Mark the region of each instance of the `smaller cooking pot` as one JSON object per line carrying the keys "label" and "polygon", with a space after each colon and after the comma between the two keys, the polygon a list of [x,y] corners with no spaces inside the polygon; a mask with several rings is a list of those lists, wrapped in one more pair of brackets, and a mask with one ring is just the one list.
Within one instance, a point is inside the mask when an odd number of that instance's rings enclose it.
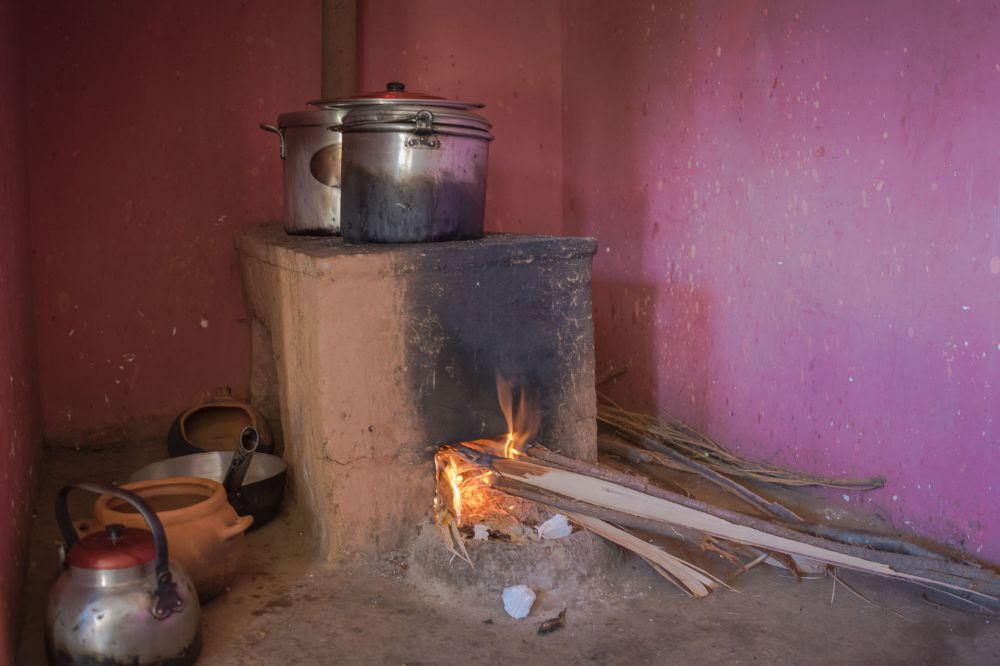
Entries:
{"label": "smaller cooking pot", "polygon": [[[224,592],[236,576],[246,548],[244,533],[253,521],[249,516],[239,517],[227,501],[222,484],[202,478],[178,477],[125,484],[122,489],[140,497],[156,514],[166,534],[172,559],[178,562],[189,573],[202,604]],[[94,504],[92,520],[77,521],[76,529],[83,536],[108,525],[120,524],[126,527],[145,527],[147,520],[119,495],[104,494]]]}

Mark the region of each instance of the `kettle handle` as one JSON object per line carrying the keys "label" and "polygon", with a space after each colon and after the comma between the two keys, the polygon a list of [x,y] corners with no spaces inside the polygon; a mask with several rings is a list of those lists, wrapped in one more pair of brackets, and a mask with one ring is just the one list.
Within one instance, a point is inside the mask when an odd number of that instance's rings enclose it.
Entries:
{"label": "kettle handle", "polygon": [[155,599],[151,612],[156,619],[164,619],[172,613],[181,611],[184,604],[178,593],[169,568],[167,537],[161,522],[156,514],[143,499],[136,494],[109,484],[90,482],[80,482],[61,488],[56,499],[56,519],[64,540],[64,546],[67,552],[79,539],[69,514],[67,497],[70,491],[75,488],[99,494],[105,494],[124,500],[133,506],[142,516],[152,533],[155,548],[157,589],[154,595]]}

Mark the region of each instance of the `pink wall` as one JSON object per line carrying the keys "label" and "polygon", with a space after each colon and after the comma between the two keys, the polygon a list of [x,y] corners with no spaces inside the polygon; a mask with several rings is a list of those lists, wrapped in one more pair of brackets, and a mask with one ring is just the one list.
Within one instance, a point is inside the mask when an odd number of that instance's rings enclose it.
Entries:
{"label": "pink wall", "polygon": [[[873,503],[899,522],[1000,559],[1000,519],[989,508],[998,471],[992,401],[1000,373],[1000,167],[989,112],[1000,100],[1000,46],[989,33],[997,11],[986,2],[926,3],[900,10],[891,3],[758,3],[661,2],[368,0],[361,7],[361,88],[376,89],[389,79],[405,80],[412,89],[483,101],[498,138],[491,148],[489,229],[597,235],[602,244],[594,282],[599,361],[603,367],[629,363],[632,369],[615,390],[632,404],[674,412],[753,455],[829,473],[884,473],[889,489],[847,501]],[[31,8],[30,133],[36,293],[46,429],[57,438],[169,415],[221,382],[246,385],[247,336],[231,238],[236,229],[280,212],[280,167],[273,142],[254,126],[316,95],[319,78],[319,2],[182,3],[63,3]]]}
{"label": "pink wall", "polygon": [[163,420],[224,382],[241,391],[248,381],[248,333],[232,238],[238,229],[281,214],[281,180],[276,138],[257,129],[257,125],[318,96],[320,76],[320,0],[279,3],[258,0],[209,2],[61,2],[31,3],[29,62],[30,179],[40,362],[46,436],[77,441],[83,435],[107,435],[151,421],[161,430]]}
{"label": "pink wall", "polygon": [[40,444],[33,321],[31,303],[28,189],[24,166],[27,143],[24,132],[22,57],[19,38],[20,16],[13,0],[0,0],[0,444],[0,613],[0,664],[11,663],[17,625],[20,588]]}
{"label": "pink wall", "polygon": [[493,123],[496,140],[491,144],[486,215],[488,230],[558,234],[561,228],[561,160],[559,3],[527,0],[478,0],[469,3],[450,0],[369,0],[360,4],[360,77],[362,91],[383,90],[386,81],[401,80],[411,90],[487,104],[481,113]]}
{"label": "pink wall", "polygon": [[[248,376],[248,336],[232,238],[237,229],[281,214],[280,164],[274,139],[255,126],[318,96],[320,59],[320,0],[283,4],[229,1],[192,6],[184,2],[75,4],[65,1],[32,4],[29,90],[31,143],[30,163],[38,325],[45,428],[48,439],[73,443],[162,430],[163,421],[222,382],[244,390]],[[491,162],[488,216],[491,228],[558,232],[561,221],[558,2],[540,7],[524,0],[514,3],[362,2],[362,88],[379,90],[387,80],[399,78],[418,89],[485,102],[498,137]]]}
{"label": "pink wall", "polygon": [[597,235],[603,245],[596,263],[595,304],[600,366],[627,364],[632,368],[616,392],[632,404],[673,412],[754,456],[830,474],[884,474],[890,482],[884,491],[835,499],[848,504],[871,503],[901,525],[955,542],[980,555],[1000,560],[1000,429],[995,427],[1000,379],[1000,137],[995,114],[1000,105],[1000,12],[994,3],[750,2],[628,2],[567,2],[563,25],[564,157],[566,232]]}

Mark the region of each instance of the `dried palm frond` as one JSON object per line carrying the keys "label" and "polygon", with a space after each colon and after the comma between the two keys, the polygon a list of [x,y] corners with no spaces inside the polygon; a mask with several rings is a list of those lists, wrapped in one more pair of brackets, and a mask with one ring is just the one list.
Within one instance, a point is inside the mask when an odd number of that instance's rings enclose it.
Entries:
{"label": "dried palm frond", "polygon": [[680,420],[666,421],[656,416],[628,411],[604,395],[599,393],[597,420],[627,440],[640,444],[643,438],[648,438],[677,451],[697,462],[722,474],[785,486],[819,486],[850,490],[868,490],[882,487],[885,483],[884,477],[877,476],[866,479],[837,478],[792,470],[743,458]]}

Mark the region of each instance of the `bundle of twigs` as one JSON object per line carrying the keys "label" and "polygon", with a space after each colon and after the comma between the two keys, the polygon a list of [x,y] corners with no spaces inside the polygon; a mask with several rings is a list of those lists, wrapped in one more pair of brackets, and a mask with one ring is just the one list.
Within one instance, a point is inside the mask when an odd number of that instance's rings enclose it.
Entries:
{"label": "bundle of twigs", "polygon": [[[639,477],[623,473],[601,465],[574,460],[537,446],[529,449],[526,457],[516,460],[501,458],[470,450],[469,455],[480,464],[487,466],[498,474],[494,486],[512,495],[531,500],[564,512],[579,524],[636,552],[651,562],[656,550],[642,547],[632,531],[679,537],[696,542],[709,537],[781,557],[800,558],[837,568],[843,568],[914,583],[951,594],[978,606],[984,603],[1000,604],[1000,574],[993,568],[943,557],[887,551],[835,541],[801,531],[792,526],[754,517],[701,502],[660,488]],[[669,571],[664,574],[694,596],[703,596],[722,582],[686,562],[675,557],[678,574]],[[696,574],[705,577],[692,586],[680,578]],[[705,589],[702,593],[691,592],[700,585]]]}
{"label": "bundle of twigs", "polygon": [[866,479],[838,478],[796,471],[746,459],[734,453],[724,446],[679,420],[665,421],[655,416],[633,412],[623,408],[603,394],[599,394],[597,418],[599,423],[624,438],[644,448],[650,448],[650,442],[680,453],[689,459],[727,476],[743,478],[785,486],[821,486],[849,490],[867,490],[879,488],[885,485],[885,477],[877,476]]}

